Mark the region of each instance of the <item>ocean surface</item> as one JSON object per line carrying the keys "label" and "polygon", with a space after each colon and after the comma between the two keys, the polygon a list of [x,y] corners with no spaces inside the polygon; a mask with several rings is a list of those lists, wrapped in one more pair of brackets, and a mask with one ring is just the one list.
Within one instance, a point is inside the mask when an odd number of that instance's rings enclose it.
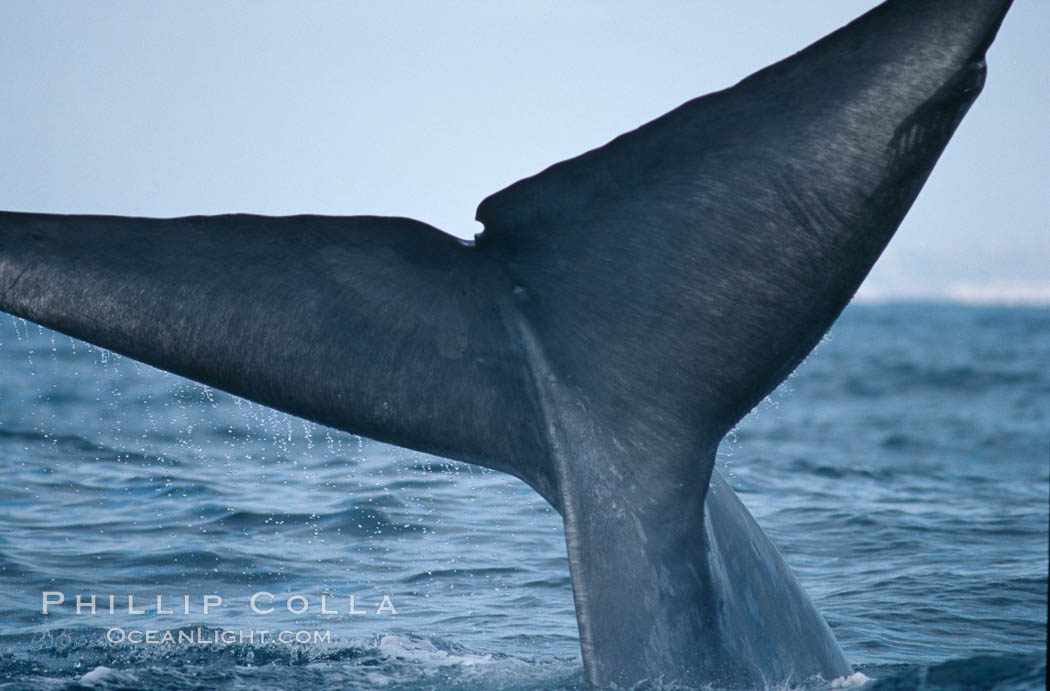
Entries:
{"label": "ocean surface", "polygon": [[[504,475],[383,445],[286,416],[0,314],[0,689],[409,689],[585,689],[560,519],[531,489]],[[872,689],[1035,689],[1045,685],[1050,467],[1050,309],[900,304],[851,306],[797,373],[741,423],[720,448],[719,467],[792,566],[859,673],[845,687]],[[812,680],[801,688],[834,688]]]}

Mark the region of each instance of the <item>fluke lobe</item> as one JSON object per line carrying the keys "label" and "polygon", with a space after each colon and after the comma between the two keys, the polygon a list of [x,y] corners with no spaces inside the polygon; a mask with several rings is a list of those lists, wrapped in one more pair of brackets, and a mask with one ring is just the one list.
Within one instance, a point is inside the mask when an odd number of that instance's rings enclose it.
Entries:
{"label": "fluke lobe", "polygon": [[516,183],[481,202],[476,215],[486,230],[467,244],[420,222],[402,218],[238,215],[163,219],[0,213],[0,309],[184,376],[302,417],[378,440],[511,473],[530,484],[563,515],[585,671],[591,684],[669,683],[745,687],[847,675],[851,670],[833,636],[773,546],[714,468],[715,450],[725,433],[794,369],[841,312],[896,229],[985,78],[984,56],[1010,3],[1006,0],[891,0],[808,48],[720,92],[699,98],[601,147]]}

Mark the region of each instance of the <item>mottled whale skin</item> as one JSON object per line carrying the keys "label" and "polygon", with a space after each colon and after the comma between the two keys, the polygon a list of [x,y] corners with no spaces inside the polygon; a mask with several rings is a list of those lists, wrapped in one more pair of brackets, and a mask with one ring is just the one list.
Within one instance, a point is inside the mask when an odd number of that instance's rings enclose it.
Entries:
{"label": "mottled whale skin", "polygon": [[772,545],[713,465],[723,435],[793,370],[839,315],[895,231],[985,79],[984,56],[1010,4],[1009,0],[890,0],[813,45],[726,90],[698,98],[601,147],[513,184],[481,202],[476,215],[486,229],[470,244],[406,218],[235,215],[168,219],[0,213],[0,309],[178,374],[305,418],[382,441],[511,473],[535,488],[563,517],[586,676],[595,685],[650,683],[746,687],[848,675],[851,669],[831,632]]}

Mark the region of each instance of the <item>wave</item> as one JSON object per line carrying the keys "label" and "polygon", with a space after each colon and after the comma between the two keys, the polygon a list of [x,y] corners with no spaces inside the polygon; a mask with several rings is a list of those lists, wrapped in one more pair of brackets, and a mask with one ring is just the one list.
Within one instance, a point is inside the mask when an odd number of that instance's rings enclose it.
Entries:
{"label": "wave", "polygon": [[[33,636],[0,636],[0,689],[104,689],[116,691],[147,688],[162,691],[205,688],[222,689],[254,688],[259,689],[313,688],[318,689],[407,689],[430,688],[453,689],[551,689],[582,690],[586,688],[579,659],[550,656],[517,657],[495,653],[479,653],[439,637],[387,634],[360,640],[341,640],[306,644],[273,642],[214,644],[169,643],[134,645],[109,643],[104,628],[52,630]],[[169,631],[177,641],[179,632],[197,636],[196,631],[185,627]],[[206,640],[222,630],[200,628]]]}
{"label": "wave", "polygon": [[[203,688],[226,689],[247,688],[270,689],[296,688],[333,689],[410,689],[425,688],[459,690],[498,689],[529,691],[542,689],[582,691],[586,687],[579,659],[550,656],[523,656],[477,652],[440,637],[388,634],[362,639],[303,644],[265,643],[194,644],[173,642],[145,646],[108,643],[103,628],[47,631],[33,636],[1,636],[0,679],[3,689],[105,689],[113,691],[148,688],[163,691]],[[997,691],[1022,691],[1045,688],[1046,655],[980,655],[938,663],[860,666],[853,676],[828,682],[816,679],[791,686],[802,691],[861,689],[865,691],[986,689]],[[218,629],[195,629],[206,638],[222,632]],[[185,627],[171,630],[174,641],[180,632],[197,635]],[[646,685],[655,690],[661,685]]]}
{"label": "wave", "polygon": [[1028,691],[1046,688],[1047,661],[1045,655],[1014,655],[992,656],[977,656],[930,665],[895,666],[881,669],[868,669],[865,673],[874,678],[864,691],[902,691],[908,689],[922,689],[926,691],[957,691],[963,689],[983,689],[987,691]]}

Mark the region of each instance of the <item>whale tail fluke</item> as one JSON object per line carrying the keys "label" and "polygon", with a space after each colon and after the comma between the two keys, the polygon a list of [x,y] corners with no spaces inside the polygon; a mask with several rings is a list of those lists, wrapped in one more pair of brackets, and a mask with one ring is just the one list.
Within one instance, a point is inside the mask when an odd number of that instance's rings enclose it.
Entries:
{"label": "whale tail fluke", "polygon": [[985,78],[984,56],[1010,3],[1006,0],[891,0],[812,46],[720,92],[699,98],[601,147],[517,183],[481,202],[477,214],[486,231],[466,244],[420,222],[398,218],[241,215],[163,219],[0,213],[0,309],[182,375],[309,419],[390,443],[510,472],[534,486],[564,517],[585,668],[592,683],[629,685],[644,679],[748,686],[848,673],[849,667],[830,632],[774,548],[713,467],[721,438],[807,355],[844,308],[901,221]]}
{"label": "whale tail fluke", "polygon": [[700,684],[715,681],[747,687],[818,675],[828,679],[850,672],[838,644],[767,538],[713,469],[716,449],[725,433],[790,373],[818,342],[851,298],[895,231],[985,80],[985,54],[1010,4],[1008,0],[890,1],[795,55],[747,78],[732,88],[694,100],[607,144],[512,185],[482,202],[476,217],[486,225],[477,246],[498,259],[514,288],[514,312],[543,423],[565,524],[585,666],[593,683],[629,685],[643,678]]}

